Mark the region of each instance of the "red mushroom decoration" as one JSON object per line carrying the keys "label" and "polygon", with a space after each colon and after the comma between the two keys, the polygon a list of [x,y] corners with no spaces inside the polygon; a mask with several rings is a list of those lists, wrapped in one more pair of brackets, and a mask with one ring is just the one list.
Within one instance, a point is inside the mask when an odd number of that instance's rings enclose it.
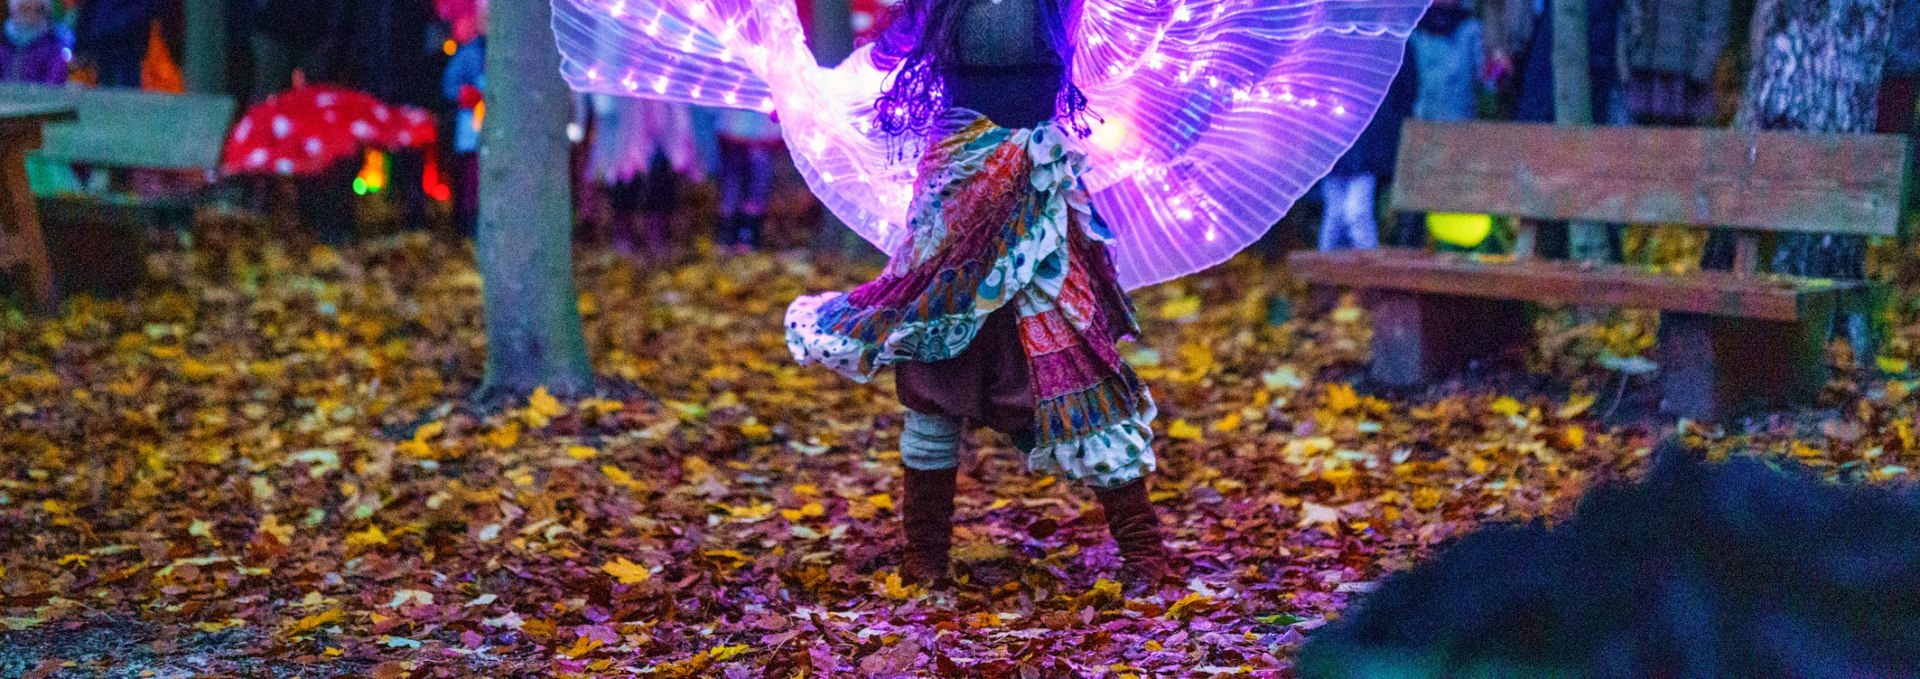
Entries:
{"label": "red mushroom decoration", "polygon": [[438,136],[432,115],[422,109],[388,105],[365,93],[331,86],[305,86],[276,95],[250,109],[233,128],[223,154],[222,171],[228,174],[272,174],[284,176],[317,174],[369,147],[390,151],[431,146]]}

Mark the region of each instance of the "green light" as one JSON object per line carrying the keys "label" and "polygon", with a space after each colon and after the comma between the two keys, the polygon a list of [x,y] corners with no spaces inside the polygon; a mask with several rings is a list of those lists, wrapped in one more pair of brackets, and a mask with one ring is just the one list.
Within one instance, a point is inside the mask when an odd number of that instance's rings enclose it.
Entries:
{"label": "green light", "polygon": [[353,182],[353,189],[356,195],[367,196],[368,189],[366,181],[362,178],[356,177]]}

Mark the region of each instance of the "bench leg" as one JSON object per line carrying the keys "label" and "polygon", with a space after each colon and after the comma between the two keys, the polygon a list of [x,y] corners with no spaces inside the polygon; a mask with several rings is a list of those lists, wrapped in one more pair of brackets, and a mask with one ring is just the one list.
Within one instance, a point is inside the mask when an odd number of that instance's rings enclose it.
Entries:
{"label": "bench leg", "polygon": [[1662,366],[1663,409],[1670,415],[1701,421],[1723,421],[1748,413],[1811,403],[1827,382],[1825,349],[1830,337],[1835,302],[1830,297],[1812,302],[1803,320],[1794,324],[1671,312],[1663,314],[1657,346]]}
{"label": "bench leg", "polygon": [[1522,302],[1386,291],[1375,291],[1370,305],[1374,321],[1372,379],[1390,386],[1418,386],[1457,372],[1473,359],[1487,357],[1532,338],[1532,326]]}

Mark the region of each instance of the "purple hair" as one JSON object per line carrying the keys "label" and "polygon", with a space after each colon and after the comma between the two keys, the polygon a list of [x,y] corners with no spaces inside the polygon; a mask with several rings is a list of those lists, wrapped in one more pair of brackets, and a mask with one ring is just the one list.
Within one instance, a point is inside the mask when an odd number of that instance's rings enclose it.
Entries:
{"label": "purple hair", "polygon": [[[902,0],[894,9],[890,25],[875,41],[871,57],[877,67],[894,72],[887,87],[876,102],[876,117],[882,130],[891,135],[926,135],[949,107],[944,83],[947,72],[960,64],[957,29],[973,0]],[[1027,0],[1036,3],[1044,25],[1045,38],[1071,74],[1073,46],[1068,25],[1068,14],[1072,0]],[[1087,97],[1068,77],[1059,93],[1056,109],[1080,137],[1089,134]]]}

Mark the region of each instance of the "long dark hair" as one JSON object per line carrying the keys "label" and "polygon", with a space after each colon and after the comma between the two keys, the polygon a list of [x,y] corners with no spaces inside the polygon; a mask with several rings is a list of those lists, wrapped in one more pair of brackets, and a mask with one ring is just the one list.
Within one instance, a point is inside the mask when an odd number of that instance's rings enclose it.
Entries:
{"label": "long dark hair", "polygon": [[[950,107],[944,84],[946,72],[960,63],[958,28],[973,0],[902,0],[894,8],[889,28],[875,41],[872,59],[881,68],[895,72],[875,106],[881,130],[891,135],[926,134]],[[1059,56],[1071,76],[1073,47],[1069,34],[1068,13],[1072,0],[1024,0],[1035,2],[1040,11],[1046,40]],[[1087,97],[1068,77],[1058,95],[1057,109],[1075,133],[1084,136],[1091,132],[1087,123]]]}

